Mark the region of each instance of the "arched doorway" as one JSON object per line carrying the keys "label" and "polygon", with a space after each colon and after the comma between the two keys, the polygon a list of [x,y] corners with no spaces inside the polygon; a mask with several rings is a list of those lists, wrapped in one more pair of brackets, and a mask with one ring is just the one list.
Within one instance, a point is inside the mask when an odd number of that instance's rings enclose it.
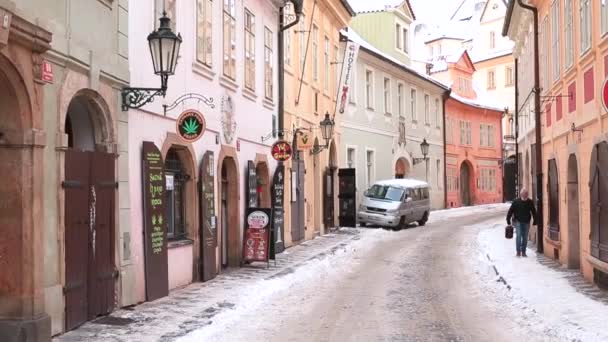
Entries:
{"label": "arched doorway", "polygon": [[238,198],[239,188],[238,184],[237,161],[232,157],[225,157],[222,162],[220,176],[220,211],[221,233],[221,261],[222,267],[236,267],[240,266],[241,258],[241,244],[240,227],[238,221],[238,216],[240,212],[238,205]]}
{"label": "arched doorway", "polygon": [[[608,209],[606,206],[597,204],[604,202],[608,199],[608,172],[604,171],[608,168],[608,142],[602,142],[595,145],[592,152],[590,163],[590,183],[590,200],[589,207],[591,228],[590,226],[591,236],[591,255],[604,262],[608,262]],[[601,279],[596,279],[596,282],[601,282]]]}
{"label": "arched doorway", "polygon": [[402,179],[408,176],[410,168],[408,162],[405,158],[401,157],[397,161],[395,165],[395,178],[398,179]]}
{"label": "arched doorway", "polygon": [[472,197],[473,199],[472,192],[473,188],[472,183],[473,170],[469,162],[466,161],[461,164],[460,171],[460,190],[461,206],[468,206],[472,205]]}
{"label": "arched doorway", "polygon": [[68,107],[64,128],[68,138],[68,148],[65,153],[65,180],[63,184],[65,199],[65,316],[66,330],[70,330],[91,319],[111,312],[114,306],[114,292],[117,276],[114,265],[115,235],[115,199],[116,183],[114,154],[108,153],[105,148],[111,123],[105,121],[107,107],[99,95],[90,90],[83,90],[73,97]]}
{"label": "arched doorway", "polygon": [[257,189],[259,202],[258,205],[262,208],[271,208],[270,183],[269,170],[268,165],[265,161],[257,162],[256,169],[257,180],[258,185]]}
{"label": "arched doorway", "polygon": [[578,170],[577,160],[575,155],[571,154],[568,161],[568,183],[567,188],[568,200],[568,268],[580,268],[580,241],[579,218],[579,193]]}

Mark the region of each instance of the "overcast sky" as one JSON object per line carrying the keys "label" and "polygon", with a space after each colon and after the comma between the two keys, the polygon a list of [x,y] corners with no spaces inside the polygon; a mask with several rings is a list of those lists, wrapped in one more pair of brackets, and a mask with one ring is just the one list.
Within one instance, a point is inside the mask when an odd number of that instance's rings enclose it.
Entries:
{"label": "overcast sky", "polygon": [[[410,2],[416,15],[417,19],[429,22],[440,22],[447,19],[452,13],[456,7],[462,0],[410,0]],[[361,8],[365,8],[374,4],[378,4],[380,8],[385,4],[392,5],[399,4],[403,0],[348,0],[349,2],[356,11]]]}

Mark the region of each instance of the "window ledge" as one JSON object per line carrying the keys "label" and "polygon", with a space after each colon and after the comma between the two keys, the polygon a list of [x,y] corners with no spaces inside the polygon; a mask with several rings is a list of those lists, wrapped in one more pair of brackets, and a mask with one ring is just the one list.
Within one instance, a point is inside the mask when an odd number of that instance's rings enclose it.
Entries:
{"label": "window ledge", "polygon": [[215,78],[216,74],[210,67],[204,64],[197,61],[195,61],[192,66],[192,68],[193,72],[209,80],[213,80]]}
{"label": "window ledge", "polygon": [[244,97],[254,102],[256,102],[258,97],[254,90],[252,90],[246,87],[245,86],[242,90],[242,93]]}
{"label": "window ledge", "polygon": [[180,238],[182,239],[169,240],[167,244],[167,248],[170,249],[179,248],[184,246],[193,245],[194,241],[190,239],[184,238]]}
{"label": "window ledge", "polygon": [[275,109],[275,104],[273,100],[266,98],[264,98],[262,102],[264,107],[271,110]]}
{"label": "window ledge", "polygon": [[239,88],[238,84],[235,81],[224,75],[223,74],[220,78],[220,85],[221,85],[225,88],[234,92]]}
{"label": "window ledge", "polygon": [[587,255],[586,259],[589,262],[595,267],[599,269],[603,272],[608,273],[608,263],[605,262],[590,255]]}

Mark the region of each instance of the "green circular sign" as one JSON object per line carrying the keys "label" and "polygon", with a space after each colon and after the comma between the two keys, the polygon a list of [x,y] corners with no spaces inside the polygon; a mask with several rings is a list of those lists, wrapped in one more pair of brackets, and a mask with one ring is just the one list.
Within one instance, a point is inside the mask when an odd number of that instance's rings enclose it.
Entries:
{"label": "green circular sign", "polygon": [[177,127],[177,132],[180,137],[184,140],[188,142],[192,142],[196,141],[201,138],[205,131],[206,127],[206,122],[202,114],[195,110],[190,109],[183,112],[179,117],[176,123]]}

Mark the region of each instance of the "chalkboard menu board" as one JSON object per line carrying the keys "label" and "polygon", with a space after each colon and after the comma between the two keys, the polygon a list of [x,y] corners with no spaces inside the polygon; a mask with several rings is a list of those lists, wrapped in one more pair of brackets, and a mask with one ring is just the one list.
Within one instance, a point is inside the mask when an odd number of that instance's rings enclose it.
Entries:
{"label": "chalkboard menu board", "polygon": [[243,243],[243,260],[250,262],[256,261],[263,262],[268,262],[270,247],[269,249],[272,210],[268,208],[248,208],[247,211],[244,242]]}
{"label": "chalkboard menu board", "polygon": [[272,195],[273,217],[272,228],[273,226],[273,237],[274,247],[273,251],[280,254],[284,249],[284,243],[283,239],[284,233],[284,208],[283,204],[284,196],[284,172],[285,170],[284,165],[281,164],[276,167],[273,179]]}
{"label": "chalkboard menu board", "polygon": [[214,278],[218,272],[216,264],[217,231],[215,211],[215,207],[214,182],[215,178],[214,165],[214,153],[208,150],[204,155],[200,167],[200,181],[199,185],[200,205],[200,219],[199,235],[201,239],[200,247],[201,251],[200,255],[202,259],[200,272],[203,282]]}
{"label": "chalkboard menu board", "polygon": [[167,232],[165,194],[165,184],[164,167],[161,153],[153,142],[143,142],[142,150],[143,204],[145,263],[146,291],[146,300],[151,301],[168,295],[168,271],[167,248]]}
{"label": "chalkboard menu board", "polygon": [[258,185],[256,167],[253,161],[248,161],[247,185],[248,185],[247,191],[248,191],[247,195],[248,201],[248,208],[254,208],[258,206],[258,191],[257,193]]}

